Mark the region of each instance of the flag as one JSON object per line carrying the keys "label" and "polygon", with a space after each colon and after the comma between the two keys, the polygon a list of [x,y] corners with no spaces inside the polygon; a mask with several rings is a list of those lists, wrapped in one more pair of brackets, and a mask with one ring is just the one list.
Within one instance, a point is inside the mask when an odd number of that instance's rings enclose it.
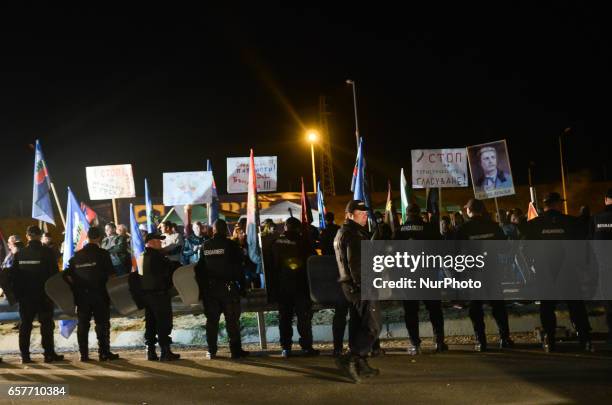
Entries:
{"label": "flag", "polygon": [[130,204],[130,218],[131,252],[132,271],[136,271],[142,276],[142,259],[144,252],[145,248],[145,244],[140,231],[136,220],[134,211],[133,204]]}
{"label": "flag", "polygon": [[[89,223],[85,215],[81,209],[72,191],[68,187],[68,197],[66,213],[66,224],[63,257],[63,267],[64,271],[68,267],[70,259],[74,256],[75,252],[83,248],[87,241],[87,232],[89,229]],[[60,333],[63,337],[68,338],[77,326],[76,320],[60,320]]]}
{"label": "flag", "polygon": [[319,214],[319,227],[321,230],[326,228],[325,218],[326,212],[323,193],[321,189],[320,182],[319,180],[317,183],[317,203]]}
{"label": "flag", "polygon": [[155,228],[153,208],[149,192],[147,179],[145,177],[145,204],[146,208],[147,228],[147,232],[152,233],[156,232],[156,228]]}
{"label": "flag", "polygon": [[33,189],[32,218],[41,221],[55,225],[54,216],[50,194],[51,188],[51,182],[47,166],[43,154],[40,142],[36,139],[35,151],[34,174]]}
{"label": "flag", "polygon": [[261,253],[258,239],[259,225],[259,219],[257,195],[256,175],[253,150],[250,150],[249,173],[248,184],[247,207],[247,221],[246,226],[248,253],[250,260],[257,265],[257,272],[261,274],[262,264]]}
{"label": "flag", "polygon": [[404,173],[404,169],[402,167],[400,177],[400,182],[401,212],[402,224],[407,221],[407,210],[410,204],[415,203],[415,199],[410,185],[406,180]]}
{"label": "flag", "polygon": [[301,220],[303,228],[306,232],[305,235],[309,234],[309,227],[313,220],[312,212],[309,200],[305,190],[304,182],[302,176],[301,181]]}
{"label": "flag", "polygon": [[533,219],[539,216],[537,211],[533,203],[534,202],[529,202],[527,216],[528,221]]}
{"label": "flag", "polygon": [[[212,185],[212,202],[208,206],[208,220],[210,226],[219,218],[219,200],[215,181],[213,174]],[[207,159],[207,171],[210,171],[212,176],[212,165],[210,159]]]}
{"label": "flag", "polygon": [[351,190],[353,193],[353,199],[363,201],[366,205],[370,209],[368,213],[370,221],[374,221],[374,216],[370,202],[369,192],[365,172],[365,160],[363,152],[363,138],[360,138],[358,151],[352,179]]}
{"label": "flag", "polygon": [[385,212],[384,221],[389,227],[393,236],[399,228],[398,218],[397,217],[395,208],[393,204],[391,185],[391,181],[388,179],[388,191],[387,200],[385,208]]}
{"label": "flag", "polygon": [[83,213],[84,213],[87,220],[89,224],[94,226],[98,226],[98,218],[96,212],[91,208],[87,205],[85,203],[81,202],[80,206]]}

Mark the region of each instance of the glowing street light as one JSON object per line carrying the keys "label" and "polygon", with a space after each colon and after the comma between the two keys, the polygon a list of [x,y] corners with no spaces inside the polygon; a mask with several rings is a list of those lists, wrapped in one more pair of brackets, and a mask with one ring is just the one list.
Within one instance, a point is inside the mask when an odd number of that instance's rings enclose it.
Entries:
{"label": "glowing street light", "polygon": [[313,185],[313,189],[316,194],[317,190],[316,185],[317,184],[316,179],[315,160],[314,153],[314,144],[318,142],[319,138],[319,133],[315,130],[309,130],[306,135],[307,139],[310,144],[311,148],[312,169]]}

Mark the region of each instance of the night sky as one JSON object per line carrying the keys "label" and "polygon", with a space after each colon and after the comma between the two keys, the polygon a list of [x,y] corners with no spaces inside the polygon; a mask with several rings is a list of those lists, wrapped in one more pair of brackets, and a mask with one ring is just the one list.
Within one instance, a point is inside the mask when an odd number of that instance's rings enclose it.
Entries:
{"label": "night sky", "polygon": [[304,141],[304,128],[318,124],[318,95],[328,96],[337,192],[347,194],[355,152],[354,120],[351,89],[344,83],[349,77],[357,83],[360,128],[375,189],[381,191],[389,177],[397,184],[400,167],[409,168],[410,149],[463,146],[506,138],[516,182],[526,183],[528,162],[535,162],[535,182],[559,181],[558,137],[564,128],[572,127],[566,159],[571,172],[589,168],[596,181],[611,176],[608,116],[610,112],[610,33],[603,11],[570,6],[497,8],[433,8],[354,7],[347,8],[295,9],[240,8],[235,10],[184,9],[71,11],[37,10],[36,14],[2,12],[0,44],[0,135],[2,175],[1,215],[23,199],[26,216],[31,206],[33,153],[27,146],[39,137],[54,182],[63,201],[66,186],[71,186],[80,200],[87,200],[85,165],[133,163],[138,195],[143,195],[142,178],[149,177],[154,194],[161,195],[162,172],[202,170],[207,157],[212,159],[218,188],[225,193],[225,157],[247,155],[251,146],[257,155],[279,155],[279,191],[297,190],[300,175],[311,185],[309,147]]}

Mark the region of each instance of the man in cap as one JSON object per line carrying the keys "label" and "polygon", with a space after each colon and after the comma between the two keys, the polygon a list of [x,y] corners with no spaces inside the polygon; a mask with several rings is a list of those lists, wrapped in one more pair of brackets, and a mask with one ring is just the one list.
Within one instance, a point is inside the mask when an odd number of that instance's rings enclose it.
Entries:
{"label": "man in cap", "polygon": [[[591,222],[589,234],[589,239],[596,240],[612,240],[612,188],[607,190],[604,199],[605,207],[603,211],[595,215],[591,218]],[[612,295],[612,268],[605,266],[600,273],[601,277],[599,282],[602,287],[602,292],[609,296]],[[612,343],[612,300],[606,300],[606,318],[608,329],[608,341]],[[602,245],[598,243],[597,248],[598,250]]]}
{"label": "man in cap", "polygon": [[200,288],[200,293],[206,318],[206,337],[208,346],[207,359],[212,359],[216,358],[220,315],[224,315],[232,359],[238,359],[248,356],[248,352],[242,350],[240,331],[240,317],[241,313],[240,298],[240,291],[246,288],[246,281],[244,271],[242,267],[242,251],[239,245],[227,237],[227,223],[219,218],[213,225],[213,237],[202,244],[200,259],[195,267],[196,279]]}
{"label": "man in cap", "polygon": [[364,377],[371,377],[379,374],[379,370],[370,367],[367,361],[367,357],[380,333],[381,327],[381,317],[379,303],[375,301],[361,301],[361,241],[370,239],[367,227],[369,209],[361,200],[351,200],[346,207],[346,219],[335,237],[334,246],[340,276],[339,280],[344,294],[350,305],[349,334],[349,353],[336,359],[337,366],[351,378],[356,384]]}
{"label": "man in cap", "polygon": [[[172,341],[170,336],[172,329],[173,317],[170,292],[171,285],[172,264],[161,252],[161,243],[165,236],[157,233],[151,233],[146,236],[145,243],[145,249],[142,262],[142,273],[140,282],[141,296],[145,309],[145,343],[147,347],[147,359],[153,361],[157,360],[164,361],[171,361],[179,359],[180,355],[171,352],[170,345]],[[158,341],[161,351],[161,357],[157,356],[155,345]]]}
{"label": "man in cap", "polygon": [[[578,240],[583,234],[577,219],[562,213],[563,200],[558,192],[551,192],[544,197],[544,210],[543,214],[533,219],[527,223],[526,239],[531,240]],[[577,330],[581,346],[584,351],[592,352],[593,348],[590,333],[591,328],[584,300],[568,300],[567,303],[571,318]],[[555,351],[556,347],[555,340],[555,334],[557,325],[555,311],[558,301],[550,300],[543,300],[540,304],[540,316],[544,334],[542,344],[545,351],[550,352]]]}
{"label": "man in cap", "polygon": [[[505,240],[506,238],[500,226],[491,220],[487,213],[483,202],[472,197],[465,206],[466,212],[469,219],[456,230],[455,237],[458,240]],[[480,300],[471,300],[469,306],[469,313],[473,326],[476,338],[475,351],[487,351],[487,346],[483,307],[484,301]],[[489,303],[492,309],[492,313],[498,327],[500,338],[500,348],[507,348],[511,347],[515,344],[510,337],[510,333],[507,309],[504,301],[498,300],[491,300]]]}
{"label": "man in cap", "polygon": [[[410,204],[407,210],[407,219],[396,234],[396,240],[440,240],[440,234],[433,224],[423,222],[420,215],[420,207],[416,204]],[[419,300],[403,300],[405,322],[411,344],[407,352],[412,355],[420,354],[421,350],[421,340],[419,334]],[[444,340],[444,323],[441,300],[425,300],[424,304],[429,313],[429,317],[432,325],[434,336],[434,344],[436,352],[442,352],[449,349]]]}
{"label": "man in cap", "polygon": [[[297,328],[300,336],[299,343],[305,355],[318,355],[319,351],[313,348],[312,323],[311,324],[313,314],[306,269],[307,258],[316,254],[308,236],[303,234],[302,223],[296,218],[292,217],[286,220],[284,233],[272,243],[272,260],[270,268],[271,280],[274,287],[271,293],[279,305],[279,325],[280,341],[282,349],[282,357],[288,358],[292,355],[293,317],[297,315]],[[306,232],[311,231],[307,227]]]}
{"label": "man in cap", "polygon": [[46,294],[44,289],[46,281],[59,271],[55,256],[52,250],[41,245],[42,230],[37,226],[29,226],[26,231],[26,237],[28,241],[28,245],[16,253],[13,264],[10,270],[10,277],[13,291],[18,302],[21,321],[19,332],[19,341],[22,363],[31,363],[30,352],[30,341],[33,319],[37,317],[40,324],[41,334],[41,341],[44,351],[44,361],[48,363],[63,360],[63,356],[55,353],[54,348],[53,331],[54,327],[53,314],[54,307],[53,303]]}
{"label": "man in cap", "polygon": [[95,329],[98,340],[98,352],[100,361],[116,360],[120,356],[110,351],[110,300],[106,288],[109,275],[114,274],[114,269],[110,255],[105,249],[100,248],[102,235],[98,227],[90,227],[87,234],[89,242],[70,259],[68,268],[63,272],[63,276],[71,286],[74,294],[77,311],[78,322],[77,337],[81,361],[85,362],[90,360],[89,355],[88,338],[92,314],[95,321]]}
{"label": "man in cap", "polygon": [[492,146],[485,146],[480,148],[477,154],[478,159],[482,172],[482,176],[476,181],[476,186],[486,190],[510,187],[512,183],[510,176],[498,168],[497,150]]}

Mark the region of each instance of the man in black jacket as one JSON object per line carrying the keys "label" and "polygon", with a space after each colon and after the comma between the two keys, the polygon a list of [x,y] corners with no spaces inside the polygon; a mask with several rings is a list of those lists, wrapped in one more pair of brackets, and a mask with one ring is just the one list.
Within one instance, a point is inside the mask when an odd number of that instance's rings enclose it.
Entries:
{"label": "man in black jacket", "polygon": [[206,318],[206,335],[208,347],[207,358],[212,359],[216,358],[220,314],[224,315],[232,359],[238,359],[248,356],[248,352],[242,350],[240,331],[240,317],[241,313],[240,298],[240,291],[246,289],[246,280],[242,265],[242,250],[237,243],[227,238],[227,223],[219,218],[213,225],[213,237],[202,244],[200,259],[195,267],[196,278],[200,289],[200,297],[203,302],[204,311]]}
{"label": "man in black jacket", "polygon": [[[164,361],[171,361],[179,359],[180,355],[171,352],[170,348],[173,317],[170,292],[171,285],[172,264],[161,252],[161,242],[165,237],[156,233],[146,235],[145,241],[146,245],[143,256],[142,273],[140,284],[142,300],[145,308],[145,343],[147,347],[147,359],[153,361],[157,360]],[[158,358],[155,348],[156,340],[161,348],[161,356]]]}
{"label": "man in black jacket", "polygon": [[[469,219],[456,230],[455,236],[457,240],[505,240],[506,238],[500,226],[491,220],[487,214],[484,204],[481,200],[472,198],[468,202],[465,207]],[[469,313],[473,326],[476,338],[475,351],[485,351],[487,347],[484,318],[483,306],[484,302],[480,300],[471,300],[469,306]],[[511,348],[514,344],[510,337],[510,333],[507,309],[504,301],[498,300],[488,301],[492,308],[492,313],[498,327],[500,338],[500,348]]]}
{"label": "man in black jacket", "polygon": [[28,245],[16,253],[13,265],[10,270],[10,278],[14,293],[18,302],[21,321],[19,331],[19,341],[22,363],[31,363],[30,352],[30,340],[33,320],[37,316],[40,324],[41,334],[41,341],[44,351],[44,362],[49,363],[55,361],[61,361],[64,357],[55,353],[54,348],[53,331],[54,327],[53,314],[54,306],[52,301],[47,297],[44,287],[47,280],[59,271],[55,255],[52,250],[43,246],[40,241],[43,231],[37,226],[29,226],[26,232]]}
{"label": "man in black jacket", "polygon": [[[612,189],[608,189],[604,199],[605,209],[591,218],[591,224],[589,234],[589,239],[596,240],[612,240]],[[604,290],[608,295],[612,286],[611,277],[612,279],[612,268],[606,267],[599,272],[602,276],[600,282]],[[608,340],[612,343],[612,300],[609,300],[604,302],[606,303],[606,318],[608,329]]]}
{"label": "man in black jacket", "polygon": [[[401,240],[440,240],[440,234],[432,224],[423,222],[420,215],[420,207],[415,204],[411,204],[407,210],[407,220],[400,228],[396,235],[396,239]],[[408,353],[412,355],[420,354],[421,350],[420,346],[421,342],[419,331],[419,300],[403,300],[405,322],[411,344],[408,349]],[[444,343],[444,323],[441,300],[425,300],[423,303],[428,311],[433,330],[435,343],[434,342],[436,352],[442,352],[448,350],[448,346]]]}
{"label": "man in black jacket", "polygon": [[119,359],[119,355],[110,352],[110,300],[106,288],[108,277],[115,272],[109,252],[99,246],[103,235],[97,227],[91,227],[88,231],[88,244],[80,250],[70,259],[68,268],[64,271],[63,276],[71,286],[73,291],[77,308],[78,325],[77,334],[80,355],[83,362],[89,361],[88,337],[92,315],[96,324],[95,329],[98,340],[99,361],[103,361]]}
{"label": "man in black jacket", "polygon": [[295,314],[297,318],[297,327],[300,337],[299,342],[304,353],[308,355],[318,355],[319,351],[313,348],[312,326],[311,322],[313,315],[306,270],[306,264],[308,257],[316,254],[309,240],[300,232],[302,223],[298,219],[291,217],[285,222],[285,232],[272,244],[272,261],[270,270],[276,287],[272,293],[279,305],[279,327],[282,355],[285,359],[292,355],[293,318]]}
{"label": "man in black jacket", "polygon": [[359,382],[361,376],[368,377],[379,375],[379,370],[370,367],[367,361],[367,357],[380,333],[381,327],[381,315],[378,301],[361,301],[361,241],[371,239],[366,227],[368,220],[368,208],[361,200],[352,200],[347,204],[346,211],[347,216],[334,241],[335,252],[340,276],[339,280],[344,294],[350,305],[349,334],[349,353],[336,359],[336,365],[355,382]]}
{"label": "man in black jacket", "polygon": [[[531,240],[578,240],[585,236],[576,218],[561,213],[563,201],[559,193],[551,192],[544,199],[544,213],[527,223],[526,239]],[[581,346],[584,351],[591,352],[593,348],[590,335],[591,328],[584,300],[568,300],[567,303],[571,319],[577,330]],[[543,348],[547,353],[555,350],[556,317],[555,312],[557,301],[549,300],[543,300],[540,304],[540,318],[545,333],[543,337]]]}

